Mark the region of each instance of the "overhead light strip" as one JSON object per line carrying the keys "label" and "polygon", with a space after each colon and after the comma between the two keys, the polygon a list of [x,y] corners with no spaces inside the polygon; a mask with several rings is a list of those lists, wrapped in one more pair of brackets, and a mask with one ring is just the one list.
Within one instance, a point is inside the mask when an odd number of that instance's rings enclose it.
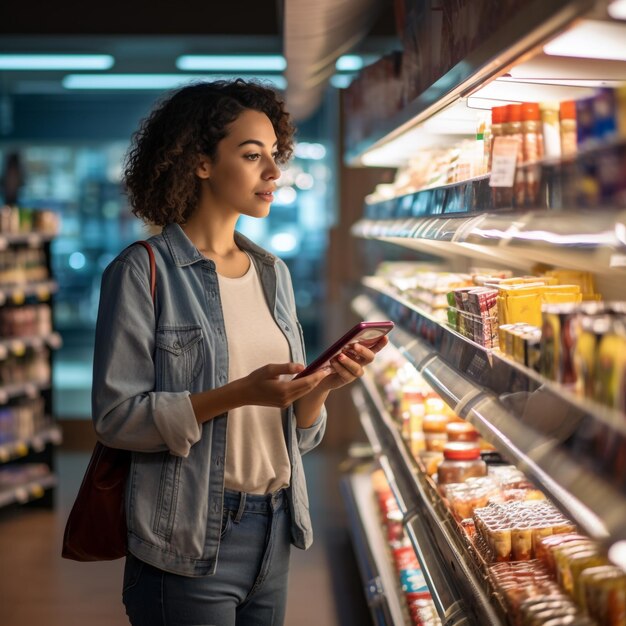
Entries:
{"label": "overhead light strip", "polygon": [[184,55],[177,58],[176,63],[176,67],[183,71],[211,71],[230,72],[234,71],[255,72],[281,72],[285,70],[287,65],[285,58],[281,55]]}
{"label": "overhead light strip", "polygon": [[160,90],[177,88],[192,82],[226,79],[242,78],[246,80],[257,80],[271,84],[276,89],[285,89],[288,81],[282,76],[273,76],[211,74],[192,75],[174,74],[71,74],[64,77],[62,84],[66,89],[81,90]]}
{"label": "overhead light strip", "polygon": [[614,22],[583,20],[583,21],[545,45],[543,49],[545,54],[552,55],[570,57],[626,61],[626,24]]}
{"label": "overhead light strip", "polygon": [[54,70],[107,70],[113,67],[115,61],[114,57],[110,55],[88,54],[0,54],[0,70],[30,70],[34,71],[41,70],[45,71]]}

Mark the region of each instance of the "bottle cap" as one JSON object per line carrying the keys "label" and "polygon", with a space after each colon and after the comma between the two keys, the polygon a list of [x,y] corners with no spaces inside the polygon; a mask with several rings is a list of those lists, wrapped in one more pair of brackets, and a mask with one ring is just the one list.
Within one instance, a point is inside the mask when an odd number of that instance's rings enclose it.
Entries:
{"label": "bottle cap", "polygon": [[499,124],[503,123],[504,119],[504,115],[506,107],[504,106],[497,106],[492,108],[491,112],[492,116],[492,124]]}
{"label": "bottle cap", "polygon": [[506,117],[507,117],[506,121],[511,122],[520,122],[522,118],[521,116],[522,112],[522,104],[510,104],[506,106]]}
{"label": "bottle cap", "polygon": [[576,119],[576,110],[575,101],[564,101],[560,103],[560,119]]}
{"label": "bottle cap", "polygon": [[522,121],[540,121],[540,112],[538,103],[530,102],[522,103],[521,107]]}

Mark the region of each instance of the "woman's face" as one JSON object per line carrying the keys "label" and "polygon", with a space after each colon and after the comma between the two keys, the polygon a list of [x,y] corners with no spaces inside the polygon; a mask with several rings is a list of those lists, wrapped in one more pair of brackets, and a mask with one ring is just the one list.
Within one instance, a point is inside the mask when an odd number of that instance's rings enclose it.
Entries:
{"label": "woman's face", "polygon": [[252,217],[265,217],[268,213],[272,202],[277,180],[281,173],[275,162],[277,138],[271,121],[264,113],[247,109],[228,127],[228,135],[219,142],[215,158],[208,161],[198,169],[198,175],[206,181],[207,198],[212,205],[221,210],[232,211]]}

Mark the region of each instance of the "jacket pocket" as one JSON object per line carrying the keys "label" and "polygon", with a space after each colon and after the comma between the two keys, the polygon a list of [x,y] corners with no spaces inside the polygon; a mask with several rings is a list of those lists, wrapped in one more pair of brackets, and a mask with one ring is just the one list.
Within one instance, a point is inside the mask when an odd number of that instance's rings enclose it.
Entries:
{"label": "jacket pocket", "polygon": [[201,326],[188,326],[174,327],[170,326],[158,328],[156,332],[156,390],[161,391],[190,391],[192,384],[201,372],[204,360],[204,344]]}
{"label": "jacket pocket", "polygon": [[161,470],[153,530],[155,533],[166,540],[170,540],[172,533],[177,505],[181,466],[183,459],[164,452]]}

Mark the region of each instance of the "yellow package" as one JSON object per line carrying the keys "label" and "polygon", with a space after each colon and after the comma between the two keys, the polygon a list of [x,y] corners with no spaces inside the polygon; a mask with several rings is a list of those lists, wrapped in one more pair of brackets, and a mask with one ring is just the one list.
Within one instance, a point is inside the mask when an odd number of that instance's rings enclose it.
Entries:
{"label": "yellow package", "polygon": [[508,287],[500,287],[498,302],[499,322],[502,324],[508,324],[525,323],[537,326],[541,325],[542,286],[529,286],[525,285],[521,287],[512,286]]}
{"label": "yellow package", "polygon": [[[559,284],[574,284],[579,286],[582,294],[584,295],[593,296],[595,293],[595,287],[593,275],[590,272],[573,270],[556,269],[546,273],[547,276],[555,277],[558,281]],[[584,298],[588,300],[593,298]]]}
{"label": "yellow package", "polygon": [[547,285],[542,288],[542,304],[580,303],[582,300],[581,288],[577,285]]}

